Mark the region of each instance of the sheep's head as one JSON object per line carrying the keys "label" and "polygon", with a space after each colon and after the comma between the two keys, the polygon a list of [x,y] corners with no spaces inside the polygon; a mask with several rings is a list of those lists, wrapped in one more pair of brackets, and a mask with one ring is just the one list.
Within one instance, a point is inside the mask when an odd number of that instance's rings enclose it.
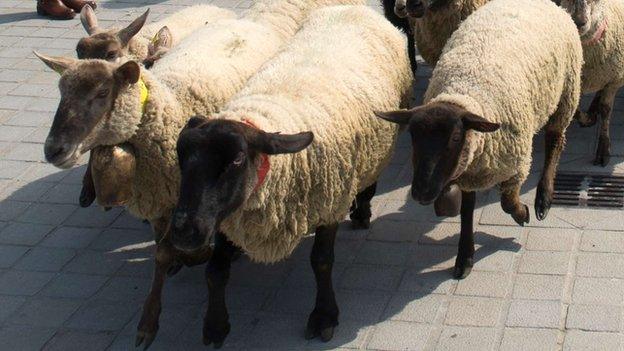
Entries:
{"label": "sheep's head", "polygon": [[263,156],[298,152],[306,148],[313,141],[313,134],[309,132],[290,135],[264,132],[244,123],[219,119],[209,120],[195,116],[187,124],[180,134],[177,145],[178,160],[181,172],[181,184],[179,200],[171,220],[169,237],[175,247],[181,250],[191,251],[204,247],[218,229],[221,222],[243,204],[256,187],[258,179],[256,166]]}
{"label": "sheep's head", "polygon": [[413,151],[412,159],[413,165],[412,196],[415,200],[424,205],[431,204],[451,182],[458,178],[465,169],[465,162],[469,148],[466,141],[469,131],[488,132],[494,132],[501,126],[496,123],[492,123],[479,116],[475,115],[460,107],[446,103],[432,103],[417,108],[376,114],[379,118],[402,125],[407,125],[411,135]]}
{"label": "sheep's head", "polygon": [[560,0],[560,6],[566,10],[571,16],[579,31],[579,34],[583,37],[592,34],[601,24],[603,20],[602,5],[602,0]]}
{"label": "sheep's head", "polygon": [[102,126],[113,109],[118,93],[121,89],[138,82],[140,75],[140,67],[136,62],[130,61],[123,64],[112,63],[102,60],[79,60],[63,57],[49,57],[38,54],[36,55],[49,67],[62,75],[59,84],[61,98],[51,128],[45,143],[44,152],[47,161],[61,168],[68,168],[74,165],[82,154],[99,145],[105,144],[110,136],[106,135],[105,130]]}
{"label": "sheep's head", "polygon": [[85,5],[81,12],[81,21],[89,36],[79,40],[76,49],[78,58],[83,59],[102,59],[113,62],[119,61],[123,57],[127,55],[127,49],[130,41],[141,29],[144,25],[149,13],[149,9],[142,15],[136,19],[126,27],[120,30],[102,30],[99,28],[97,18],[94,11],[89,5]]}

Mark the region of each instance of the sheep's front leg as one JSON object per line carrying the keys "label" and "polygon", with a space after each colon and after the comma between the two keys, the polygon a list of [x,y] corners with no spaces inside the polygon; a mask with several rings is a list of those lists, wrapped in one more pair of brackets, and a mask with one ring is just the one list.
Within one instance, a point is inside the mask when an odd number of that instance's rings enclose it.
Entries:
{"label": "sheep's front leg", "polygon": [[453,274],[455,279],[462,279],[468,276],[473,266],[474,260],[474,231],[473,227],[474,211],[476,199],[476,194],[473,190],[472,192],[462,192],[461,203],[461,224],[459,245]]}
{"label": "sheep's front leg", "polygon": [[351,209],[350,218],[352,222],[352,227],[355,229],[368,229],[370,226],[370,219],[372,215],[371,208],[371,201],[375,194],[376,190],[377,183],[373,183],[372,185],[368,187],[357,195],[352,205]]}
{"label": "sheep's front leg", "polygon": [[332,271],[334,259],[334,247],[335,239],[338,227],[338,223],[327,226],[321,226],[317,228],[313,246],[310,258],[317,286],[317,291],[315,307],[309,317],[305,335],[306,339],[310,339],[320,336],[322,341],[326,342],[332,339],[335,327],[338,325],[338,320],[339,310],[335,298],[332,282]]}
{"label": "sheep's front leg", "polygon": [[225,289],[229,279],[232,256],[237,252],[237,248],[231,243],[223,233],[217,233],[215,237],[215,244],[212,255],[206,268],[206,279],[209,293],[208,306],[204,321],[203,332],[203,341],[206,346],[213,344],[215,348],[220,348],[230,331],[229,315],[226,306]]}
{"label": "sheep's front leg", "polygon": [[549,124],[546,128],[545,139],[545,161],[541,179],[538,185],[535,201],[535,210],[537,219],[541,221],[545,219],[552,204],[554,191],[554,180],[558,163],[565,144],[565,130]]}
{"label": "sheep's front leg", "polygon": [[598,105],[598,113],[601,118],[601,127],[595,159],[593,163],[595,165],[599,165],[603,167],[607,166],[610,160],[610,135],[609,137],[610,122],[615,96],[619,87],[615,86],[616,87],[607,87],[602,91]]}
{"label": "sheep's front leg", "polygon": [[519,175],[517,175],[512,178],[502,183],[501,184],[501,206],[504,211],[512,216],[512,217],[519,225],[524,226],[525,223],[529,223],[530,217],[528,205],[523,204],[520,200],[520,194],[521,186],[525,178]]}
{"label": "sheep's front leg", "polygon": [[161,311],[162,290],[168,271],[174,262],[174,250],[168,243],[164,242],[158,243],[155,258],[155,266],[151,289],[143,307],[142,317],[137,328],[137,335],[135,345],[137,347],[144,343],[144,350],[148,348],[154,340],[159,327],[159,318]]}
{"label": "sheep's front leg", "polygon": [[583,112],[580,108],[577,108],[574,118],[578,122],[580,126],[584,128],[589,127],[595,125],[598,119],[600,101],[601,99],[602,91],[598,91],[595,95],[593,99],[587,112]]}

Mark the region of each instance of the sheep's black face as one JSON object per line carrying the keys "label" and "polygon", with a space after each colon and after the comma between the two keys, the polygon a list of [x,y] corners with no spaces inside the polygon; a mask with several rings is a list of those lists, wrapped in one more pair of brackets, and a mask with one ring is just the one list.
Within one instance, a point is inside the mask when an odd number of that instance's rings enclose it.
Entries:
{"label": "sheep's black face", "polygon": [[39,56],[44,62],[54,70],[62,74],[59,84],[61,99],[44,147],[44,153],[47,161],[61,168],[72,167],[83,153],[99,145],[100,136],[96,128],[112,110],[119,90],[123,87],[138,82],[140,74],[140,69],[137,63],[130,61],[122,65],[118,65],[98,60],[82,61],[68,58],[54,57]]}
{"label": "sheep's black face", "polygon": [[407,125],[411,135],[413,151],[412,160],[413,164],[412,197],[421,204],[426,205],[433,203],[442,192],[445,187],[459,176],[458,172],[461,155],[467,151],[464,147],[466,143],[466,131],[471,129],[489,133],[499,128],[498,124],[488,122],[483,118],[469,113],[465,110],[450,104],[440,103],[435,103],[410,110],[398,111],[386,113],[379,113],[378,116],[392,122]]}
{"label": "sheep's black face", "polygon": [[205,246],[218,229],[221,222],[240,207],[254,189],[257,180],[256,171],[256,159],[262,154],[272,154],[298,152],[308,146],[313,138],[312,133],[303,133],[292,135],[286,135],[265,133],[249,125],[238,122],[223,120],[206,120],[195,116],[190,120],[178,139],[177,149],[181,176],[180,196],[170,224],[170,238],[175,247],[181,250],[192,251]]}

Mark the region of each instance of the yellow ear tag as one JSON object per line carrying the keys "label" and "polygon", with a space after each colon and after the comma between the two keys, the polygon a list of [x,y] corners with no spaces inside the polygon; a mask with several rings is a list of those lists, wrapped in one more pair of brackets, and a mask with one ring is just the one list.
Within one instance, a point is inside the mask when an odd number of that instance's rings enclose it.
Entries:
{"label": "yellow ear tag", "polygon": [[149,96],[149,92],[147,87],[142,77],[141,77],[138,82],[139,87],[140,91],[140,100],[142,111],[145,112],[146,104],[148,100]]}

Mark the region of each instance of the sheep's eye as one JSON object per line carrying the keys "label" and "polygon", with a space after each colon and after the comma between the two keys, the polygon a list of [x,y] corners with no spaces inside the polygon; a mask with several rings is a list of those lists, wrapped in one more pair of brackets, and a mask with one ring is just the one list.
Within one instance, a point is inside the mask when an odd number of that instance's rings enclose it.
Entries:
{"label": "sheep's eye", "polygon": [[118,56],[116,51],[109,51],[106,55],[106,60],[115,60],[117,57]]}
{"label": "sheep's eye", "polygon": [[106,98],[109,94],[109,89],[105,89],[101,90],[97,93],[96,98],[101,99]]}
{"label": "sheep's eye", "polygon": [[454,133],[451,138],[452,142],[456,143],[460,142],[461,138],[461,135],[458,133]]}
{"label": "sheep's eye", "polygon": [[232,163],[234,166],[241,166],[244,162],[245,158],[245,154],[243,152],[239,152],[236,158],[235,159]]}

